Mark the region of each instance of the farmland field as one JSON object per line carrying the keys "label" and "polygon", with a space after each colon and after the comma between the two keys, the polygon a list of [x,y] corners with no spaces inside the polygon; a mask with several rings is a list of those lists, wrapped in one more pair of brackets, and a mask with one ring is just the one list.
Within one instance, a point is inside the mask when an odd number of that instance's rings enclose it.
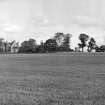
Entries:
{"label": "farmland field", "polygon": [[52,54],[1,54],[0,57],[0,105],[105,105],[105,53],[56,53]]}

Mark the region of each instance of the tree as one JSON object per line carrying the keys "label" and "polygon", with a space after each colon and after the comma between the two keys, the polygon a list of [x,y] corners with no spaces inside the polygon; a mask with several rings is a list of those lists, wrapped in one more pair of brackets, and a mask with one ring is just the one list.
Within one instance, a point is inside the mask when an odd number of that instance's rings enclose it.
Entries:
{"label": "tree", "polygon": [[100,46],[97,46],[96,44],[95,51],[97,52],[101,52]]}
{"label": "tree", "polygon": [[36,51],[36,45],[37,47],[36,40],[31,38],[31,39],[28,40],[28,44],[31,51],[34,52]]}
{"label": "tree", "polygon": [[10,53],[11,51],[11,46],[12,42],[5,41],[4,44],[5,49],[5,53]]}
{"label": "tree", "polygon": [[45,51],[44,42],[42,41],[41,40],[40,45],[37,45],[36,52],[39,53],[44,53]]}
{"label": "tree", "polygon": [[5,49],[4,44],[4,39],[2,38],[0,38],[0,52],[4,52],[5,51],[4,47]]}
{"label": "tree", "polygon": [[14,40],[9,43],[10,44],[10,48],[9,49],[11,53],[17,53],[19,48],[19,43]]}
{"label": "tree", "polygon": [[67,33],[69,34],[60,33],[62,32],[57,32],[54,37],[55,41],[56,40],[58,47],[58,49],[56,50],[61,51],[69,51],[70,49],[70,42],[71,34]]}
{"label": "tree", "polygon": [[71,35],[69,34],[65,34],[63,44],[63,51],[69,51],[70,49],[70,41]]}
{"label": "tree", "polygon": [[21,45],[19,52],[25,52],[34,53],[36,50],[36,45],[37,47],[36,42],[36,40],[35,40],[31,38],[32,39],[27,40],[29,41],[24,41]]}
{"label": "tree", "polygon": [[50,51],[51,52],[52,51],[56,51],[57,49],[57,43],[55,39],[50,39],[46,40],[46,42],[44,44],[44,46],[45,50],[49,52]]}
{"label": "tree", "polygon": [[54,38],[56,41],[58,46],[61,46],[62,45],[64,40],[64,35],[65,37],[64,33],[58,32],[57,32],[54,37]]}
{"label": "tree", "polygon": [[94,37],[90,38],[90,40],[88,44],[88,51],[91,52],[94,48],[95,50],[96,45],[96,42],[94,38],[92,38]]}
{"label": "tree", "polygon": [[84,47],[86,47],[87,43],[86,45],[87,40],[88,42],[89,36],[85,34],[80,34],[79,36],[79,40],[82,42],[78,44],[79,48],[82,48],[82,53],[84,51]]}
{"label": "tree", "polygon": [[100,48],[100,52],[105,52],[105,45],[101,45]]}

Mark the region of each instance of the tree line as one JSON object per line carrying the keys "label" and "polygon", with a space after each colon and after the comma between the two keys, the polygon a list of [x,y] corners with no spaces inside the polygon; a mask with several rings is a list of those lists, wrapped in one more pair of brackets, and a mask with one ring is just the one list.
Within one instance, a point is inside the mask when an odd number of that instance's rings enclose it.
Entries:
{"label": "tree line", "polygon": [[54,37],[47,39],[45,42],[41,41],[41,42],[38,46],[35,39],[30,39],[26,41],[22,42],[20,47],[19,50],[20,53],[24,53],[24,52],[28,53],[32,52],[30,53],[43,53],[52,52],[67,51],[72,51],[72,49],[70,49],[70,44],[71,34],[66,34],[58,32],[59,33],[56,33]]}
{"label": "tree line", "polygon": [[[22,53],[26,52],[28,53],[32,52],[30,53],[39,53],[54,52],[62,52],[60,51],[65,52],[84,52],[84,48],[86,48],[87,52],[93,52],[91,51],[98,52],[105,52],[105,45],[100,45],[102,46],[97,45],[95,38],[89,36],[89,35],[82,33],[80,34],[78,38],[80,40],[80,44],[79,42],[78,45],[79,46],[75,47],[75,49],[71,49],[71,45],[70,47],[72,35],[68,33],[66,34],[60,32],[56,32],[58,33],[55,33],[54,37],[51,38],[46,40],[45,42],[41,41],[42,42],[38,45],[37,46],[36,40],[32,39],[27,40],[29,41],[24,41],[21,45],[19,49],[19,52]],[[76,47],[77,48],[79,49],[77,50],[76,51]]]}
{"label": "tree line", "polygon": [[3,41],[5,40],[1,38],[0,41],[0,52],[9,53],[9,52],[16,53],[43,53],[58,52],[84,52],[84,48],[89,52],[95,51],[96,52],[105,52],[105,45],[100,45],[102,46],[97,45],[95,38],[88,36],[90,35],[84,34],[85,33],[80,34],[78,38],[81,41],[77,44],[79,45],[74,48],[76,49],[71,49],[71,41],[72,35],[68,33],[66,34],[65,34],[61,32],[56,32],[58,33],[55,33],[53,37],[46,40],[45,42],[41,41],[40,44],[37,44],[36,40],[32,38],[31,38],[28,40],[23,41],[19,46],[19,43],[14,40],[14,41],[9,42],[7,41]]}

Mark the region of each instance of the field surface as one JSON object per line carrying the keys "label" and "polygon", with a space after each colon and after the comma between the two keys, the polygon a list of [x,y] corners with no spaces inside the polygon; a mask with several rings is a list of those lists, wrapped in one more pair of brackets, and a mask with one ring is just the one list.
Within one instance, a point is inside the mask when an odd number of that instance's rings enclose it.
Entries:
{"label": "field surface", "polygon": [[105,54],[103,53],[56,53],[54,54],[1,54],[0,57],[0,105],[105,105]]}

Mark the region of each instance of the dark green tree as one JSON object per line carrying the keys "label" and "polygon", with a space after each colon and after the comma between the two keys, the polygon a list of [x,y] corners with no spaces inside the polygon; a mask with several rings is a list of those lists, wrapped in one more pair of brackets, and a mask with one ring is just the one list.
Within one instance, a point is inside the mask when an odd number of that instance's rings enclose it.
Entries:
{"label": "dark green tree", "polygon": [[88,46],[87,45],[86,42],[88,41],[89,37],[88,35],[84,34],[80,34],[79,36],[79,40],[82,42],[78,44],[79,48],[82,48],[82,53],[84,51],[84,47]]}
{"label": "dark green tree", "polygon": [[63,51],[69,51],[70,49],[70,41],[71,35],[69,34],[65,34],[64,40],[63,43]]}
{"label": "dark green tree", "polygon": [[70,49],[70,44],[71,34],[67,33],[69,34],[65,34],[61,32],[57,32],[54,37],[55,41],[56,40],[58,47],[57,51],[69,51]]}
{"label": "dark green tree", "polygon": [[95,51],[97,52],[101,52],[100,46],[97,46],[96,44]]}
{"label": "dark green tree", "polygon": [[45,51],[50,52],[58,50],[57,49],[57,43],[55,39],[50,39],[46,40],[46,42],[44,44]]}
{"label": "dark green tree", "polygon": [[36,50],[36,45],[37,47],[36,42],[36,40],[35,40],[31,38],[32,39],[30,39],[27,41],[22,42],[20,47],[19,52],[34,53]]}
{"label": "dark green tree", "polygon": [[37,46],[36,51],[38,53],[44,53],[45,52],[45,48],[43,40],[42,42],[41,40],[40,45]]}
{"label": "dark green tree", "polygon": [[0,38],[0,52],[2,52],[3,54],[4,50],[4,48],[3,50],[4,46],[4,39],[2,38]]}
{"label": "dark green tree", "polygon": [[88,43],[88,52],[91,52],[94,48],[95,50],[96,44],[96,42],[94,38],[92,37],[91,37],[89,42]]}
{"label": "dark green tree", "polygon": [[58,46],[62,46],[64,40],[65,34],[61,32],[57,32],[54,37],[54,38],[56,41]]}
{"label": "dark green tree", "polygon": [[100,52],[105,52],[105,45],[101,45],[100,48]]}

